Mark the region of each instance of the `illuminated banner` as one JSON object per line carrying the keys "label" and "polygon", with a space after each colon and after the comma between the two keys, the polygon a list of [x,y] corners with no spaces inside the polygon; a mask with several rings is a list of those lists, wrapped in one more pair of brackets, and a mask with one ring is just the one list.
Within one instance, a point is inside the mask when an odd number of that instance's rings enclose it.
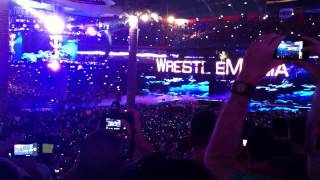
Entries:
{"label": "illuminated banner", "polygon": [[[206,61],[196,60],[168,60],[165,58],[158,58],[160,59],[156,59],[157,69],[158,72],[162,72],[180,74],[198,74],[209,75],[213,73],[211,72],[206,72],[205,69],[205,65]],[[215,66],[215,74],[218,76],[234,75],[235,76],[239,74],[242,70],[243,62],[243,58],[239,58],[236,62],[237,63],[233,63],[230,59],[227,59],[216,61]],[[289,74],[286,65],[282,64],[282,65],[272,69],[268,72],[266,76],[270,77],[276,77],[280,75],[284,75],[285,77],[289,77]]]}
{"label": "illuminated banner", "polygon": [[159,72],[170,72],[180,74],[180,73],[187,74],[212,74],[209,72],[205,72],[205,70],[204,66],[206,62],[207,61],[184,61],[178,60],[176,61],[168,60],[165,58],[161,59],[158,59],[156,60],[158,73]]}

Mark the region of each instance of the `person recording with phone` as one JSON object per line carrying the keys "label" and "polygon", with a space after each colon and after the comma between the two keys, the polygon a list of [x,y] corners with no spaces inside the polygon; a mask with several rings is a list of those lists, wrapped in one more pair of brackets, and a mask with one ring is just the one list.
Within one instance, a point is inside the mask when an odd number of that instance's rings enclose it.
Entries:
{"label": "person recording with phone", "polygon": [[[257,85],[270,69],[278,65],[290,62],[285,60],[275,60],[274,55],[280,45],[286,38],[277,34],[268,34],[260,37],[254,42],[250,46],[247,50],[244,59],[243,69],[234,83],[232,89],[232,94],[222,110],[216,124],[216,126],[212,133],[210,141],[206,151],[206,155],[204,160],[207,167],[218,179],[225,180],[229,179],[258,178],[270,179],[285,178],[285,176],[279,175],[273,167],[266,161],[257,161],[252,164],[246,165],[239,162],[238,156],[240,153],[240,144],[248,105]],[[302,59],[294,62],[309,71],[317,81],[317,85],[312,104],[312,110],[309,117],[307,129],[307,144],[309,162],[308,167],[309,175],[311,179],[319,179],[319,152],[320,106],[320,66],[308,63]],[[320,56],[320,42],[312,38],[306,37],[302,39],[308,45],[300,51]],[[263,178],[258,176],[263,174]]]}

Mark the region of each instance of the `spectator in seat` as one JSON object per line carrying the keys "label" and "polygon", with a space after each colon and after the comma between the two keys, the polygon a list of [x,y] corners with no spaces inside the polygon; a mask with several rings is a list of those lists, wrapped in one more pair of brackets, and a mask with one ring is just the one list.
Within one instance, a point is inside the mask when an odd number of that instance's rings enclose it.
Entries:
{"label": "spectator in seat", "polygon": [[280,156],[287,155],[292,152],[292,148],[290,144],[289,135],[289,125],[287,120],[283,118],[274,118],[272,124],[273,136],[274,140],[273,145],[274,149],[273,154],[275,156]]}
{"label": "spectator in seat", "polygon": [[163,154],[154,154],[145,157],[136,163],[128,167],[122,174],[120,180],[176,180],[180,179],[197,180],[212,180],[214,179],[202,164],[199,163],[192,160],[177,159],[171,158]]}
{"label": "spectator in seat", "polygon": [[66,180],[99,180],[114,179],[118,174],[124,163],[124,157],[121,148],[121,143],[119,139],[111,132],[106,130],[97,130],[97,131],[88,136],[81,146],[80,151],[79,162],[74,168],[70,170],[64,178]]}

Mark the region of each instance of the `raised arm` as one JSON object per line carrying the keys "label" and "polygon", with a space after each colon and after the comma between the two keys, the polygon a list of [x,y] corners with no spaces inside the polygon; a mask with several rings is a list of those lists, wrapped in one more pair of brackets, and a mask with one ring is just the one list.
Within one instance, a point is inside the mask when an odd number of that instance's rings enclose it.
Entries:
{"label": "raised arm", "polygon": [[[148,155],[152,153],[154,151],[150,143],[148,143],[143,134],[142,128],[141,125],[141,118],[139,112],[135,110],[129,110],[130,114],[131,112],[134,118],[134,127],[128,128],[129,134],[134,137],[130,137],[128,138],[133,138],[134,146],[133,158],[136,159],[137,159],[146,155]],[[130,127],[129,125],[128,127]]]}
{"label": "raised arm", "polygon": [[[238,163],[237,156],[239,155],[242,132],[250,96],[249,94],[245,95],[237,93],[233,93],[224,107],[218,119],[215,129],[212,134],[209,144],[206,151],[205,162],[208,169],[219,179],[229,179],[233,172],[242,169],[237,165]],[[243,69],[238,78],[238,82],[244,83],[253,89],[272,67],[280,64],[280,61],[273,61],[273,54],[276,48],[284,38],[275,34],[269,34],[261,37],[251,44],[251,45],[247,51],[244,60]]]}
{"label": "raised arm", "polygon": [[320,137],[317,136],[319,136],[320,126],[320,84],[318,84],[316,91],[315,91],[312,103],[312,109],[307,120],[306,127],[306,149],[308,154],[311,155],[315,149],[317,144],[319,143]]}
{"label": "raised arm", "polygon": [[[320,127],[320,65],[310,64],[307,62],[297,62],[296,64],[302,67],[309,72],[312,78],[313,79],[318,83],[313,97],[312,104],[312,108],[307,120],[306,125],[306,141],[305,145],[307,153],[309,154],[313,151],[315,144],[319,137],[316,136],[317,131]],[[313,38],[307,37],[303,37],[304,40],[309,46],[303,49],[305,51],[311,54],[320,56],[320,42]]]}
{"label": "raised arm", "polygon": [[312,105],[312,109],[309,116],[307,120],[306,133],[306,149],[308,157],[308,165],[307,167],[308,173],[310,180],[317,180],[320,178],[320,174],[319,170],[320,166],[320,84],[318,84],[317,88],[314,95]]}
{"label": "raised arm", "polygon": [[[320,125],[320,65],[309,64],[304,62],[298,64],[307,70],[318,83],[314,94],[312,104],[312,108],[307,120],[306,125],[306,139],[305,143],[306,151],[308,155],[308,174],[311,180],[315,180],[320,179],[320,170],[319,172],[320,166]],[[315,39],[308,37],[303,38],[309,46],[303,50],[312,54],[320,56],[320,42]]]}

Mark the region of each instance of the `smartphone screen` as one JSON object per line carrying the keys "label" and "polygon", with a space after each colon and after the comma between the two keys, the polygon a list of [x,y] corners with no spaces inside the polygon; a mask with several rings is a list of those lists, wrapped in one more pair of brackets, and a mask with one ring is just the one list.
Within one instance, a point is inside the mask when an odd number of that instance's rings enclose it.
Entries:
{"label": "smartphone screen", "polygon": [[242,143],[243,147],[246,147],[247,145],[247,140],[245,139],[243,139]]}
{"label": "smartphone screen", "polygon": [[14,155],[17,156],[37,156],[38,154],[38,144],[36,143],[32,143],[34,144],[15,144],[14,147]]}
{"label": "smartphone screen", "polygon": [[277,59],[294,60],[301,60],[305,59],[305,55],[303,54],[304,42],[300,40],[299,41],[289,40],[283,40],[278,47],[275,54],[275,58]]}
{"label": "smartphone screen", "polygon": [[118,119],[106,118],[106,129],[111,130],[120,130],[121,128],[121,120]]}
{"label": "smartphone screen", "polygon": [[42,153],[45,154],[52,154],[53,153],[54,145],[55,144],[42,144]]}

